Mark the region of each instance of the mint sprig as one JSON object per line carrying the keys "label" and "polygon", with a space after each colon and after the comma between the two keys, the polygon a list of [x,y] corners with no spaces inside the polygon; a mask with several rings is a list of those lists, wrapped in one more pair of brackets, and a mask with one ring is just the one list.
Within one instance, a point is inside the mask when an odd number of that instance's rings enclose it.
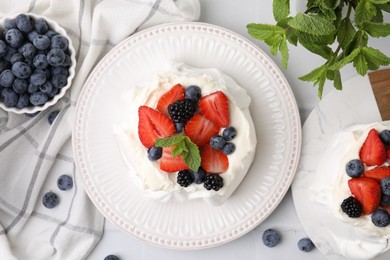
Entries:
{"label": "mint sprig", "polygon": [[305,81],[312,82],[314,86],[318,86],[318,97],[322,97],[324,85],[327,80],[333,81],[333,85],[338,91],[342,89],[341,69],[351,63],[358,73],[363,76],[370,70],[375,70],[382,66],[390,65],[390,58],[379,50],[368,46],[369,37],[386,37],[390,35],[390,23],[384,23],[383,12],[390,13],[390,0],[307,0],[306,10],[290,17],[290,0],[273,0],[273,13],[276,21],[276,25],[251,23],[247,25],[248,32],[253,38],[263,41],[269,46],[271,54],[275,55],[280,51],[282,67],[286,69],[288,61],[288,43],[296,46],[300,44],[309,51],[325,59],[324,64],[298,79]]}
{"label": "mint sprig", "polygon": [[158,138],[156,141],[156,146],[163,147],[169,147],[174,146],[172,150],[172,158],[180,155],[185,163],[187,164],[190,169],[196,172],[199,168],[201,163],[201,159],[199,150],[196,144],[191,141],[189,137],[183,134],[178,134],[173,136],[165,138]]}

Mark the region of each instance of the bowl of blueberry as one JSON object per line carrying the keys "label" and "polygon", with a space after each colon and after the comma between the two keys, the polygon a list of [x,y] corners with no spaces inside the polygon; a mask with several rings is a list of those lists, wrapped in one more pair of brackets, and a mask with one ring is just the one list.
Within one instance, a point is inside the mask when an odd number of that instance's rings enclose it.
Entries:
{"label": "bowl of blueberry", "polygon": [[76,61],[75,58],[75,52],[70,39],[65,30],[54,21],[45,17],[29,13],[24,13],[2,18],[0,24],[0,108],[12,112],[20,114],[25,113],[33,113],[41,111],[55,104],[65,93],[70,88],[75,72]]}

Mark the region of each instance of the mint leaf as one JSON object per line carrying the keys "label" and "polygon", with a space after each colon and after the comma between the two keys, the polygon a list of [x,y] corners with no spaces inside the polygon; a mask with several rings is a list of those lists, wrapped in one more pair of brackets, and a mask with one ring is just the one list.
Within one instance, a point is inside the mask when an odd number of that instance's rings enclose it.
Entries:
{"label": "mint leaf", "polygon": [[363,76],[367,73],[368,69],[368,65],[364,55],[360,50],[358,54],[353,61],[353,64],[356,69],[356,70],[359,74]]}
{"label": "mint leaf", "polygon": [[[179,141],[174,147],[172,150],[172,157],[175,157],[179,155],[187,154],[189,151],[186,145],[186,142],[182,141]],[[184,138],[183,140],[185,140]]]}
{"label": "mint leaf", "polygon": [[289,57],[288,48],[287,44],[286,35],[281,42],[279,48],[282,58],[282,66],[284,69],[287,68],[287,65]]}
{"label": "mint leaf", "polygon": [[383,19],[384,20],[382,11],[377,5],[376,7],[376,14],[371,20],[371,22],[379,23],[383,23]]}
{"label": "mint leaf", "polygon": [[326,78],[327,66],[323,65],[313,70],[309,73],[305,75],[300,77],[299,79],[305,81],[314,82],[319,79],[325,75]]}
{"label": "mint leaf", "polygon": [[351,62],[359,55],[360,51],[360,49],[354,49],[354,51],[352,53],[330,66],[329,67],[330,70],[339,70],[345,66],[347,64]]}
{"label": "mint leaf", "polygon": [[156,141],[156,146],[163,147],[169,147],[173,145],[177,144],[182,141],[185,137],[184,134],[178,134],[170,137],[164,138],[157,138]]}
{"label": "mint leaf", "polygon": [[273,3],[273,14],[276,21],[278,22],[288,17],[288,16],[290,12],[290,0],[274,0]]}
{"label": "mint leaf", "polygon": [[188,153],[182,157],[184,161],[189,167],[192,170],[196,172],[199,168],[201,163],[201,159],[199,149],[188,137],[184,139],[185,144],[188,149]]}
{"label": "mint leaf", "polygon": [[365,22],[367,22],[371,20],[376,14],[377,10],[375,5],[370,1],[372,0],[359,0],[355,12],[355,23],[356,21],[357,25],[361,25]]}
{"label": "mint leaf", "polygon": [[379,68],[379,66],[385,66],[390,64],[390,58],[384,54],[380,51],[376,49],[369,47],[364,47],[363,49],[362,47],[362,52],[368,64],[371,65],[370,68],[371,69]]}
{"label": "mint leaf", "polygon": [[354,38],[356,34],[356,31],[352,24],[350,19],[348,18],[341,20],[340,28],[338,32],[337,37],[338,42],[343,50],[345,50],[350,43]]}
{"label": "mint leaf", "polygon": [[390,3],[390,0],[371,0],[371,2],[375,4],[380,4],[378,5],[383,4]]}
{"label": "mint leaf", "polygon": [[385,37],[390,35],[390,23],[379,23],[367,22],[363,24],[363,29],[370,35],[374,37]]}
{"label": "mint leaf", "polygon": [[275,25],[261,24],[256,24],[252,23],[247,25],[247,29],[249,34],[254,38],[260,40],[265,40],[275,36],[276,35],[281,35],[285,33],[285,30],[281,27]]}
{"label": "mint leaf", "polygon": [[[307,37],[303,36],[306,34],[301,34],[300,38],[299,36],[299,41],[301,44],[303,46],[308,50],[323,57],[323,58],[328,59],[331,57],[332,53],[332,49],[326,45],[322,45],[313,43],[310,41],[311,37]],[[309,38],[309,42],[308,40]]]}
{"label": "mint leaf", "polygon": [[386,12],[390,12],[390,2],[387,2],[389,3],[377,5],[377,7]]}
{"label": "mint leaf", "polygon": [[288,22],[288,25],[295,29],[311,34],[316,35],[328,35],[334,32],[335,30],[332,20],[328,19],[323,16],[314,14],[309,14],[299,13]]}
{"label": "mint leaf", "polygon": [[334,72],[335,74],[335,78],[334,76],[333,83],[334,87],[338,90],[342,90],[342,84],[341,75],[339,70],[335,70]]}

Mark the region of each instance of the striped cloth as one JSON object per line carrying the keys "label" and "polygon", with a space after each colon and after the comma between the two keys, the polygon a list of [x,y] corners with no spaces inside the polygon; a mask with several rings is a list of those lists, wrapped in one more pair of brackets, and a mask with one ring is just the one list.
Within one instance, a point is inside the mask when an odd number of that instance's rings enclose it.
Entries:
{"label": "striped cloth", "polygon": [[[102,236],[104,219],[88,199],[76,170],[72,152],[71,135],[77,98],[88,75],[101,58],[114,46],[133,33],[156,24],[175,21],[192,21],[198,19],[200,10],[198,0],[38,0],[20,0],[14,1],[0,0],[0,17],[16,13],[27,12],[43,15],[56,21],[66,30],[73,42],[76,52],[77,65],[76,74],[71,88],[63,99],[54,106],[36,115],[17,115],[0,110],[0,260],[17,259],[39,260],[44,259],[73,259],[77,260],[86,258],[96,245]],[[42,196],[49,191],[55,192],[61,201],[54,209],[45,208],[42,204]],[[75,184],[71,190],[61,191],[57,186],[57,178],[64,174],[72,176]],[[48,124],[48,116],[56,111],[60,111],[52,124]]]}

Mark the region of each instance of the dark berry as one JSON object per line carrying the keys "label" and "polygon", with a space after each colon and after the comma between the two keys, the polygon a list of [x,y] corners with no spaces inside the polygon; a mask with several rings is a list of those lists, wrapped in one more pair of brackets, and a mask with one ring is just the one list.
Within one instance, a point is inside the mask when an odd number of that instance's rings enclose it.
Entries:
{"label": "dark berry", "polygon": [[23,62],[17,62],[12,65],[12,71],[14,75],[18,78],[25,79],[29,78],[32,72],[31,67],[25,63]]}
{"label": "dark berry", "polygon": [[69,72],[67,68],[63,66],[56,66],[51,68],[51,73],[53,76],[59,74],[67,76],[69,76]]}
{"label": "dark berry", "polygon": [[[11,61],[12,58],[14,54],[18,53],[18,50],[16,48],[10,47],[9,46],[6,56],[2,57],[5,59],[3,60],[10,61]],[[22,55],[23,59],[25,58]]]}
{"label": "dark berry", "polygon": [[376,209],[371,216],[371,219],[375,226],[382,227],[384,227],[390,224],[390,217],[386,210],[380,209]]}
{"label": "dark berry", "polygon": [[61,35],[56,35],[51,38],[51,48],[54,49],[60,49],[64,51],[68,49],[69,42],[67,38]]}
{"label": "dark berry", "polygon": [[8,107],[15,107],[17,104],[19,97],[17,93],[11,88],[4,88],[1,93],[1,99],[5,106]]}
{"label": "dark berry", "polygon": [[227,142],[222,149],[222,151],[225,155],[229,155],[233,153],[235,150],[236,149],[235,144],[228,142]]}
{"label": "dark berry", "polygon": [[21,62],[25,60],[24,56],[20,53],[15,53],[11,56],[10,60],[9,60],[12,65],[17,62]]}
{"label": "dark berry", "polygon": [[382,131],[381,131],[379,135],[382,142],[386,145],[390,145],[390,130],[384,130]]}
{"label": "dark berry", "polygon": [[29,100],[30,96],[30,95],[26,93],[24,94],[19,95],[19,97],[18,101],[16,105],[17,108],[21,109],[29,106],[30,104]]}
{"label": "dark berry", "polygon": [[225,128],[222,133],[222,137],[227,141],[230,141],[234,139],[237,134],[237,132],[235,128],[231,126],[229,126]]}
{"label": "dark berry", "polygon": [[45,34],[49,29],[49,27],[45,19],[41,18],[37,18],[36,20],[35,18],[35,22],[34,27],[37,32],[41,34]]}
{"label": "dark berry", "polygon": [[192,171],[193,176],[194,180],[194,183],[199,184],[203,183],[204,182],[206,177],[206,173],[204,169],[201,167],[200,166],[197,172]]}
{"label": "dark berry", "polygon": [[176,133],[181,133],[183,131],[184,127],[184,123],[174,123],[176,131]]}
{"label": "dark berry", "polygon": [[67,76],[60,74],[56,74],[58,75],[53,75],[51,80],[51,84],[52,83],[54,87],[58,88],[62,88],[66,86],[67,84]]}
{"label": "dark berry", "polygon": [[28,86],[29,84],[27,80],[25,79],[16,78],[13,83],[12,87],[15,92],[19,94],[21,94],[27,92]]}
{"label": "dark berry", "polygon": [[40,85],[44,84],[46,80],[46,76],[41,72],[37,72],[33,73],[30,77],[30,82],[35,85]]}
{"label": "dark berry", "polygon": [[57,88],[53,88],[51,92],[47,94],[49,98],[50,97],[51,98],[55,96],[59,91],[59,89]]}
{"label": "dark berry", "polygon": [[194,102],[190,100],[186,99],[184,100],[179,100],[173,103],[168,106],[168,111],[170,116],[175,123],[184,123],[184,124],[194,115],[196,108]]}
{"label": "dark berry", "polygon": [[41,85],[39,87],[40,92],[45,93],[43,94],[48,94],[52,92],[54,87],[53,86],[51,82],[50,81],[46,81]]}
{"label": "dark berry", "polygon": [[192,86],[187,87],[185,91],[185,98],[193,101],[196,102],[201,98],[201,91],[200,87],[199,87],[195,85],[190,85]]}
{"label": "dark berry", "polygon": [[50,113],[48,117],[48,122],[51,126],[52,124],[58,115],[59,113],[59,111],[54,111]]}
{"label": "dark berry", "polygon": [[262,240],[265,246],[270,247],[274,247],[279,243],[280,239],[281,238],[279,233],[276,230],[272,229],[268,229],[264,231],[262,236]]}
{"label": "dark berry", "polygon": [[4,57],[7,53],[8,51],[8,46],[4,41],[0,40],[0,57]]}
{"label": "dark berry", "polygon": [[120,260],[120,258],[114,255],[109,255],[105,257],[104,260]]}
{"label": "dark berry", "polygon": [[362,162],[358,159],[353,159],[347,163],[345,168],[347,175],[353,178],[359,177],[363,172],[364,170],[364,166]]}
{"label": "dark berry", "polygon": [[12,86],[12,85],[14,81],[15,77],[11,70],[8,69],[1,72],[0,77],[0,85],[4,87],[8,87]]}
{"label": "dark berry", "polygon": [[388,195],[390,195],[390,177],[385,177],[387,178],[382,179],[380,182],[381,189],[383,194]]}
{"label": "dark berry", "polygon": [[177,182],[180,186],[187,187],[192,183],[193,183],[194,179],[192,173],[188,170],[181,170],[183,171],[179,171],[177,177]]}
{"label": "dark berry", "polygon": [[148,150],[148,159],[152,161],[154,161],[160,159],[162,155],[162,148],[160,147],[154,146],[149,149]]}
{"label": "dark berry", "polygon": [[33,21],[31,17],[25,14],[20,14],[15,18],[16,20],[16,25],[19,30],[23,32],[27,33],[31,32],[34,28],[34,26]]}
{"label": "dark berry", "polygon": [[33,59],[33,63],[35,67],[39,69],[43,69],[47,68],[49,64],[48,64],[46,55],[42,54],[37,54]]}
{"label": "dark berry", "polygon": [[211,147],[218,150],[222,149],[225,145],[226,142],[225,141],[223,137],[219,135],[216,135],[211,137],[209,143]]}
{"label": "dark berry", "polygon": [[46,50],[50,45],[50,38],[48,36],[44,35],[37,35],[33,40],[33,45],[37,48],[35,49],[42,50]]}
{"label": "dark berry", "polygon": [[48,100],[48,96],[47,95],[43,93],[38,91],[39,92],[32,93],[30,97],[30,103],[35,106],[41,105],[45,104]]}
{"label": "dark berry", "polygon": [[346,199],[345,198],[341,204],[341,208],[343,212],[347,214],[350,218],[357,218],[361,216],[362,212],[362,206],[360,202],[352,196],[351,196]]}
{"label": "dark berry", "polygon": [[24,40],[23,34],[17,29],[10,29],[6,31],[5,38],[6,41],[9,45],[10,46],[14,48],[18,48],[23,44]]}
{"label": "dark berry", "polygon": [[15,19],[7,19],[4,21],[4,25],[5,29],[12,29],[17,28]]}
{"label": "dark berry", "polygon": [[4,59],[0,59],[0,73],[5,70],[10,68],[10,64],[9,61],[8,61]]}
{"label": "dark berry", "polygon": [[27,91],[27,92],[31,94],[37,92],[39,89],[39,85],[34,85],[30,83],[29,84]]}
{"label": "dark berry", "polygon": [[26,60],[34,59],[33,58],[37,51],[33,44],[28,42],[28,43],[23,44],[19,49],[18,51],[24,56]]}
{"label": "dark berry", "polygon": [[306,252],[308,252],[312,251],[315,247],[315,246],[311,240],[312,239],[307,238],[303,238],[298,241],[298,246],[299,250]]}
{"label": "dark berry", "polygon": [[59,189],[65,191],[63,190],[68,190],[72,188],[73,186],[73,180],[71,176],[67,175],[61,175],[57,180],[57,185]]}
{"label": "dark berry", "polygon": [[50,29],[44,34],[47,36],[51,39],[53,37],[57,35],[58,35],[58,33]]}
{"label": "dark berry", "polygon": [[32,43],[33,43],[35,37],[39,35],[41,35],[36,31],[34,31],[36,30],[29,32],[27,36],[28,40]]}
{"label": "dark berry", "polygon": [[211,190],[212,189],[216,191],[223,187],[223,178],[218,174],[207,174],[205,179],[204,186],[207,190]]}
{"label": "dark berry", "polygon": [[62,65],[65,59],[65,53],[60,49],[51,49],[47,55],[47,60],[50,65],[54,66],[58,66]]}
{"label": "dark berry", "polygon": [[57,195],[53,192],[49,192],[45,193],[42,199],[42,202],[45,207],[50,209],[53,208],[58,205],[59,201],[59,199]]}
{"label": "dark berry", "polygon": [[65,58],[63,64],[62,65],[66,67],[70,66],[72,63],[71,59],[69,55],[65,54]]}
{"label": "dark berry", "polygon": [[382,193],[381,198],[381,205],[384,206],[389,206],[390,204],[390,195],[387,195]]}

